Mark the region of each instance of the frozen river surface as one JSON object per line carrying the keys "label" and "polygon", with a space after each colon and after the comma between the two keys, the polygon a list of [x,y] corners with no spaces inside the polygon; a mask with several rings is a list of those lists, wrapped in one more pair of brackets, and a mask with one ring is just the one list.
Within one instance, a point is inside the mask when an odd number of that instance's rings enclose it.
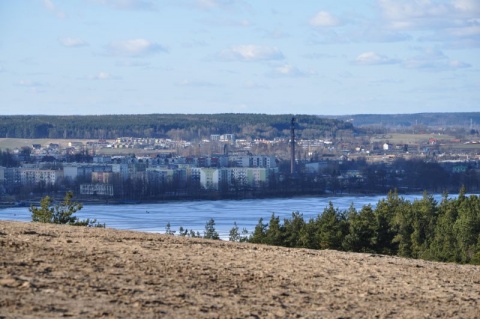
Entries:
{"label": "frozen river surface", "polygon": [[[321,214],[331,201],[336,209],[347,210],[352,203],[358,209],[368,204],[374,206],[386,196],[367,196],[363,197],[318,197],[279,199],[261,199],[236,201],[232,200],[206,201],[174,202],[151,204],[117,205],[87,205],[74,215],[82,219],[89,218],[94,219],[110,228],[164,233],[166,224],[170,222],[172,230],[177,231],[181,227],[198,231],[203,235],[205,224],[210,218],[214,219],[216,229],[222,238],[228,238],[228,233],[235,221],[240,229],[245,228],[251,232],[261,217],[266,223],[274,212],[281,219],[290,218],[292,213],[297,211],[303,214],[305,220],[316,217]],[[31,215],[27,207],[10,208],[0,209],[0,220],[31,221]],[[423,197],[420,195],[406,195],[405,199],[412,200]],[[442,197],[438,195],[434,197],[439,201]]]}

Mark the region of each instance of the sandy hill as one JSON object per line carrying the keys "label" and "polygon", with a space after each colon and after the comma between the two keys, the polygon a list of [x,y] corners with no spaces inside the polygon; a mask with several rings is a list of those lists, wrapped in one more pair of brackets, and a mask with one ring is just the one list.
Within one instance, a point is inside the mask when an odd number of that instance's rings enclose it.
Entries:
{"label": "sandy hill", "polygon": [[174,237],[156,234],[106,229],[0,221],[0,318],[55,318],[64,317],[87,318],[358,318],[374,317],[379,318],[480,318],[480,267],[439,263],[366,254],[357,254],[332,251],[317,251]]}

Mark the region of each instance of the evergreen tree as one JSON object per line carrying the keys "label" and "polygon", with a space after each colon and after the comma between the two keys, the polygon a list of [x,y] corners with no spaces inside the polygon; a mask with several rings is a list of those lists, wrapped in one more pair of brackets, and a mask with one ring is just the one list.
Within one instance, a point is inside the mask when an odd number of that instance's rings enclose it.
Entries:
{"label": "evergreen tree", "polygon": [[300,247],[312,249],[319,249],[319,244],[316,237],[317,231],[316,223],[314,219],[310,218],[308,222],[304,224],[300,231],[297,247]]}
{"label": "evergreen tree", "polygon": [[380,200],[377,204],[374,212],[376,220],[375,234],[374,238],[375,250],[379,253],[392,255],[396,255],[398,251],[398,243],[393,240],[398,231],[394,222],[394,218],[398,211],[403,210],[406,203],[404,199],[399,196],[397,190],[389,192],[386,199]]}
{"label": "evergreen tree", "polygon": [[344,229],[346,225],[343,218],[338,210],[334,208],[334,207],[331,201],[328,207],[324,209],[324,212],[318,216],[316,223],[317,229],[317,241],[320,249],[341,249],[342,245],[341,245],[344,235]]}
{"label": "evergreen tree", "polygon": [[411,205],[402,205],[402,207],[396,210],[393,222],[395,226],[397,233],[393,239],[393,243],[398,243],[398,255],[405,257],[412,257],[412,242],[413,224],[414,222],[412,209]]}
{"label": "evergreen tree", "polygon": [[283,225],[280,224],[280,220],[278,216],[277,218],[274,213],[272,213],[271,218],[268,224],[268,228],[266,230],[265,235],[265,239],[264,243],[270,245],[281,246],[285,246],[284,239],[285,231]]}
{"label": "evergreen tree", "polygon": [[236,222],[234,222],[234,226],[233,227],[229,232],[229,241],[237,242],[241,241],[240,240],[241,235],[240,237],[239,227],[238,227]]}
{"label": "evergreen tree", "polygon": [[444,195],[438,209],[438,219],[436,225],[435,224],[434,238],[429,248],[429,256],[434,260],[443,261],[458,262],[460,259],[457,243],[457,239],[454,230],[454,224],[458,217],[458,203],[465,197],[460,195],[458,199],[449,199],[447,194]]}
{"label": "evergreen tree", "polygon": [[256,243],[260,244],[261,243],[265,243],[266,231],[268,224],[264,224],[263,222],[263,218],[260,218],[253,232],[250,236],[248,241],[252,243]]}
{"label": "evergreen tree", "polygon": [[[203,238],[208,239],[213,239],[217,240],[220,239],[219,236],[218,232],[215,229],[215,222],[213,218],[209,218],[211,219],[206,223],[205,228],[204,234]],[[196,236],[191,236],[194,237]]]}
{"label": "evergreen tree", "polygon": [[54,208],[50,206],[52,201],[49,196],[46,196],[41,199],[40,203],[40,207],[35,207],[32,205],[29,210],[32,214],[32,221],[34,222],[49,223],[53,223]]}
{"label": "evergreen tree", "polygon": [[458,248],[460,262],[469,264],[478,252],[478,240],[480,232],[480,201],[478,196],[472,195],[468,197],[458,197],[458,216],[453,225],[453,229],[456,239],[456,245]]}
{"label": "evergreen tree", "polygon": [[437,203],[434,198],[426,193],[424,193],[422,200],[415,200],[412,205],[412,213],[413,215],[411,241],[411,257],[416,258],[427,258],[428,254],[428,249],[434,237],[435,225],[437,221]]}
{"label": "evergreen tree", "polygon": [[75,216],[73,214],[82,209],[84,205],[72,201],[73,196],[73,192],[67,192],[62,202],[52,207],[52,199],[48,196],[42,197],[40,204],[40,208],[32,205],[29,210],[32,214],[32,221],[35,222],[73,225],[78,226],[101,227],[105,227],[105,225],[100,224],[95,220],[85,219],[87,220],[80,220]]}
{"label": "evergreen tree", "polygon": [[348,219],[348,233],[344,238],[342,245],[343,248],[348,251],[361,252],[375,252],[376,220],[375,215],[372,209],[371,205],[366,205],[358,212],[355,210],[349,212]]}
{"label": "evergreen tree", "polygon": [[234,222],[234,227],[230,230],[229,235],[229,241],[238,242],[247,242],[248,240],[248,235],[249,233],[247,229],[245,228],[244,227],[240,233],[239,228],[236,222]]}
{"label": "evergreen tree", "polygon": [[284,220],[284,228],[285,232],[284,239],[284,245],[287,247],[304,247],[301,241],[301,238],[304,231],[305,225],[305,221],[302,214],[298,212],[293,212],[291,220],[287,219]]}
{"label": "evergreen tree", "polygon": [[165,234],[168,235],[174,235],[175,233],[176,232],[171,229],[171,225],[170,222],[168,222],[165,228]]}

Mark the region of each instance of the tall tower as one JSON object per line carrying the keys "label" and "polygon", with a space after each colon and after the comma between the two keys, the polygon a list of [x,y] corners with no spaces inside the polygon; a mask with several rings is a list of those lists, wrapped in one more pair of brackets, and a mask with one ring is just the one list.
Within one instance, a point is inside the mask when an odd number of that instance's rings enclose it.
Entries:
{"label": "tall tower", "polygon": [[292,117],[291,122],[291,150],[291,168],[290,166],[291,171],[291,175],[293,175],[295,172],[295,119],[296,121],[295,117]]}

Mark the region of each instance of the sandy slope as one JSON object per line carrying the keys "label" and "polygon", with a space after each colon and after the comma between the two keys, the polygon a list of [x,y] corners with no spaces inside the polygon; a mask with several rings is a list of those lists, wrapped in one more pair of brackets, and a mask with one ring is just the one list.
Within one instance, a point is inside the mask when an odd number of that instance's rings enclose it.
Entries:
{"label": "sandy slope", "polygon": [[316,251],[173,237],[163,235],[105,229],[0,221],[0,318],[54,318],[58,317],[109,318],[280,318],[288,317],[331,318],[347,317],[406,318],[480,318],[480,267],[438,263],[364,254],[355,254],[332,251]]}

